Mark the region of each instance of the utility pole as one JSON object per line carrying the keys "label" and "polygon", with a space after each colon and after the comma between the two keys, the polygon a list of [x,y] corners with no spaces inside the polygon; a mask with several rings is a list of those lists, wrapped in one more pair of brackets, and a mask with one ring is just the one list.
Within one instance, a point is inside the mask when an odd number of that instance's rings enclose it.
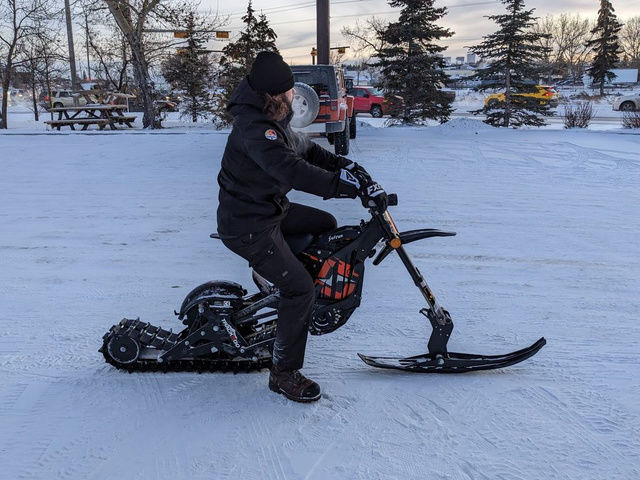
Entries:
{"label": "utility pole", "polygon": [[317,43],[318,59],[317,57],[318,64],[329,64],[330,25],[329,16],[329,0],[317,0],[316,4],[317,24]]}
{"label": "utility pole", "polygon": [[77,79],[74,46],[72,29],[71,12],[70,4],[69,0],[65,0],[65,9],[66,23],[68,42],[69,54],[69,58],[71,74],[72,90],[75,91],[79,90]]}
{"label": "utility pole", "polygon": [[85,27],[86,45],[87,65],[88,79],[90,82],[91,78],[90,55],[89,50],[89,35],[88,18],[88,14],[85,10]]}

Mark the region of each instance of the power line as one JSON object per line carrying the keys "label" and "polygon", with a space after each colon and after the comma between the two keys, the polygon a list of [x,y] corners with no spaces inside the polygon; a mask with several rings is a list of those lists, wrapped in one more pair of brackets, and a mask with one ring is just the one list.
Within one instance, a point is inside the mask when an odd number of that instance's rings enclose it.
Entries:
{"label": "power line", "polygon": [[[306,8],[315,7],[317,1],[308,1],[304,2],[296,3],[292,4],[282,5],[260,9],[260,12],[267,13],[280,13],[302,9]],[[360,3],[365,2],[371,0],[338,0],[331,3],[332,6],[335,5],[353,3]],[[241,12],[235,12],[228,14],[230,17],[241,16],[246,14],[246,10]]]}
{"label": "power line", "polygon": [[[313,7],[317,4],[314,0],[313,2],[303,2],[299,3],[265,8],[259,10],[264,13],[281,13]],[[487,5],[496,5],[495,1],[484,0],[484,1],[469,2],[447,6],[448,5],[443,5],[448,9],[460,8],[465,7]],[[339,0],[331,3],[332,6],[336,5],[354,3],[362,3],[370,0]],[[228,14],[231,17],[241,16],[246,14],[246,10],[242,12],[236,12]],[[367,15],[373,15],[385,13],[392,13],[399,12],[399,10],[375,13],[370,13]],[[362,14],[354,14],[348,16],[365,16]],[[335,18],[342,18],[346,16],[336,16]]]}
{"label": "power line", "polygon": [[[489,5],[493,5],[496,3],[493,1],[480,1],[454,5],[446,8],[458,8],[472,6]],[[315,21],[315,17],[303,19],[281,22],[271,23],[269,24],[273,26],[296,23]],[[372,12],[368,14],[369,16],[380,15],[398,14],[400,12],[397,10],[390,10],[382,12]],[[331,15],[331,19],[362,17],[362,14],[349,14],[347,15]]]}
{"label": "power line", "polygon": [[[468,7],[488,5],[494,5],[497,3],[492,0],[479,0],[481,1],[468,2],[447,6],[447,9]],[[308,18],[297,20],[291,20],[280,22],[270,23],[271,26],[275,26],[316,21],[316,17]],[[371,12],[367,13],[367,16],[383,15],[400,14],[400,9],[375,12]],[[331,15],[329,19],[338,19],[359,17],[363,17],[363,14],[347,14],[345,15]],[[311,6],[315,6],[315,1],[296,4],[292,4],[295,10]],[[359,3],[368,0],[341,0],[332,2],[332,5],[346,3]],[[282,6],[276,7],[269,7],[270,9],[290,7],[289,6]],[[449,40],[464,41],[470,41],[466,39],[462,40],[459,40],[453,37]],[[281,13],[289,10],[287,9],[271,13]],[[233,28],[231,25],[229,28]]]}

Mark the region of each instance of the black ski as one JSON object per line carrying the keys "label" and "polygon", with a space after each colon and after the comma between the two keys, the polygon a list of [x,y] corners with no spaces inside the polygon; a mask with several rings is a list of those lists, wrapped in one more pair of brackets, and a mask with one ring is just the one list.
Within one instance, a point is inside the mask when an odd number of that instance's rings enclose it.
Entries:
{"label": "black ski", "polygon": [[540,338],[537,342],[526,348],[503,355],[483,355],[449,352],[442,354],[427,354],[410,357],[376,357],[357,354],[366,364],[375,367],[425,373],[462,373],[479,370],[485,370],[501,368],[519,363],[536,354],[546,343],[545,338]]}

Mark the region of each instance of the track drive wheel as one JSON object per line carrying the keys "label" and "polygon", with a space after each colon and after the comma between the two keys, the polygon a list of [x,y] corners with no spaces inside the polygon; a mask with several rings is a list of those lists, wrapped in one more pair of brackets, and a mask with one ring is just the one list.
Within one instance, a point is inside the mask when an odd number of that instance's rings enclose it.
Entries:
{"label": "track drive wheel", "polygon": [[115,335],[107,342],[107,352],[112,359],[119,364],[126,365],[134,363],[138,359],[140,352],[140,345],[137,340],[128,336],[120,335]]}

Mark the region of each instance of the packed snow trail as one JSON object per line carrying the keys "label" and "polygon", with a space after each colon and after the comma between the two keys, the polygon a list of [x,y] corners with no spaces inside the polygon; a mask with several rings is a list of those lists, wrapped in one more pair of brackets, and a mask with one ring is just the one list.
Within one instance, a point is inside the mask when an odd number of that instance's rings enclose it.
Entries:
{"label": "packed snow trail", "polygon": [[[181,328],[172,313],[192,287],[210,279],[227,279],[251,285],[247,264],[207,236],[215,230],[216,176],[226,136],[218,133],[17,136],[0,134],[0,305],[0,479],[75,479],[377,479],[626,479],[640,478],[640,325],[638,321],[640,276],[640,136],[613,132],[500,131],[471,120],[457,119],[446,126],[427,128],[360,128],[351,153],[388,191],[398,193],[400,205],[391,210],[400,230],[429,227],[458,231],[457,237],[429,239],[406,247],[456,325],[449,346],[454,351],[498,353],[525,346],[544,334],[549,343],[538,355],[519,365],[498,371],[457,376],[434,376],[376,370],[363,364],[355,353],[405,355],[424,353],[430,328],[418,311],[424,303],[397,257],[368,268],[362,305],[345,326],[331,335],[309,338],[305,373],[321,384],[325,396],[315,405],[297,405],[267,390],[267,374],[125,374],[105,364],[98,350],[103,333],[124,316],[146,320],[166,328]],[[294,192],[290,198],[331,210],[341,224],[356,223],[367,214],[355,200],[322,200]]]}

